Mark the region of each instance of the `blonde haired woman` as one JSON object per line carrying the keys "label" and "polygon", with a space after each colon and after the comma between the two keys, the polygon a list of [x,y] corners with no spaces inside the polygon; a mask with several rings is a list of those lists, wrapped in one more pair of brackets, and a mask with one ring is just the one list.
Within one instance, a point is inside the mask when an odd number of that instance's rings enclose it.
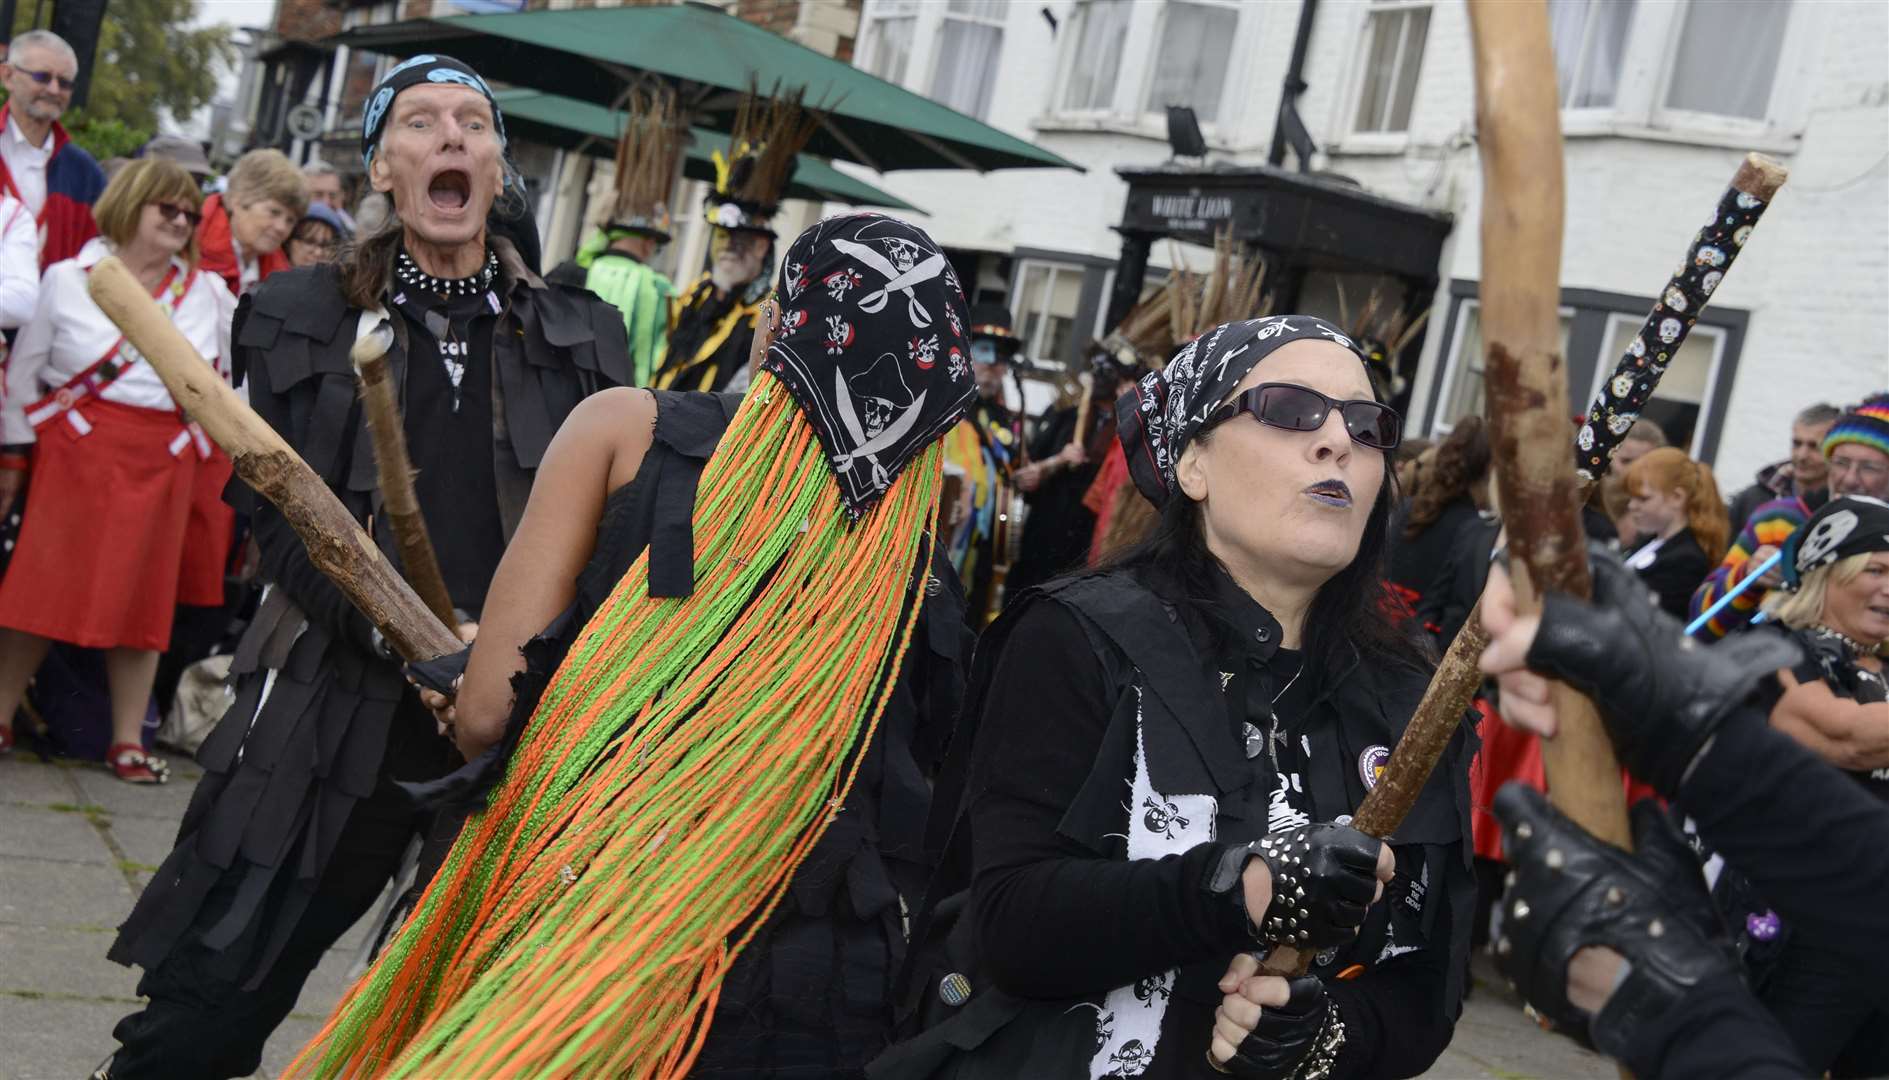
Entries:
{"label": "blonde haired woman", "polygon": [[209,441],[185,420],[158,377],[88,296],[90,269],[107,255],[116,255],[152,294],[207,363],[221,369],[234,302],[219,277],[199,271],[195,235],[201,199],[195,182],[182,167],[162,158],[134,161],[115,176],[93,209],[101,234],[72,259],[50,265],[41,284],[36,312],[18,336],[7,371],[0,421],[5,443],[31,452],[33,470],[19,539],[0,589],[0,726],[10,720],[28,683],[54,640],[106,651],[114,730],[107,761],[120,779],[135,783],[163,783],[166,767],[141,749],[141,728],[161,651],[168,646],[175,607],[198,559],[221,560],[219,550],[187,551],[196,487],[212,453]]}
{"label": "blonde haired woman", "polygon": [[[1785,586],[1768,596],[1764,607],[1778,627],[1753,632],[1786,633],[1804,649],[1805,662],[1778,672],[1769,712],[1770,724],[1846,774],[1879,799],[1889,800],[1889,695],[1885,694],[1884,651],[1889,635],[1889,504],[1868,497],[1847,496],[1831,499],[1796,532],[1785,548]],[[1889,1073],[1889,1041],[1883,1037],[1889,1017],[1889,984],[1880,978],[1856,979],[1847,955],[1855,943],[1822,939],[1809,927],[1778,918],[1766,899],[1729,873],[1718,885],[1764,1002],[1791,1037],[1812,1075],[1877,1076]],[[1855,846],[1879,846],[1885,838],[1859,823],[1859,828],[1825,836],[1818,850],[1836,867],[1856,862]]]}

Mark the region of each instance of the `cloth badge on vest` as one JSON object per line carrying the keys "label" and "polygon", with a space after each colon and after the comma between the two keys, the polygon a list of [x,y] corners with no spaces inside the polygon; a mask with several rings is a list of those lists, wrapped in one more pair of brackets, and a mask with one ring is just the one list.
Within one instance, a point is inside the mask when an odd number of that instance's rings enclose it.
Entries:
{"label": "cloth badge on vest", "polygon": [[827,219],[804,231],[788,249],[777,280],[782,322],[762,366],[782,380],[808,419],[827,454],[846,509],[855,519],[867,511],[911,460],[958,422],[975,391],[969,368],[965,300],[944,253],[923,230],[895,218],[861,212]]}

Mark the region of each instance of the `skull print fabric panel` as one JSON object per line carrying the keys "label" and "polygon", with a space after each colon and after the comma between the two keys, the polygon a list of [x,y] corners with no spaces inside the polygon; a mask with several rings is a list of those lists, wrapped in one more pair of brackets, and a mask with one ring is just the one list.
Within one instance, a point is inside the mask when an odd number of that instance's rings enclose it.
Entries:
{"label": "skull print fabric panel", "polygon": [[929,444],[956,424],[975,392],[969,367],[965,301],[944,254],[923,230],[894,218],[862,212],[823,220],[798,237],[783,259],[777,295],[783,306],[780,328],[763,366],[783,381],[816,431],[849,514],[857,518],[887,491],[899,472]]}
{"label": "skull print fabric panel", "polygon": [[[1177,972],[1169,970],[1108,992],[1102,1003],[1097,1018],[1097,1048],[1090,1067],[1091,1079],[1140,1077],[1152,1063]],[[1213,838],[1217,800],[1211,795],[1168,794],[1156,791],[1150,782],[1138,708],[1136,731],[1135,771],[1124,807],[1126,814],[1127,859],[1156,859],[1180,853]]]}

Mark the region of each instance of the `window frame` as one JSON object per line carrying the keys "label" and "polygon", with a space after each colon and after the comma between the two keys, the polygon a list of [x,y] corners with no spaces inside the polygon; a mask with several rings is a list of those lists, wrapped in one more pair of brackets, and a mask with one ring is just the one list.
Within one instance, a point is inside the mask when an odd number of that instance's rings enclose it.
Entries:
{"label": "window frame", "polygon": [[[1342,133],[1332,149],[1339,152],[1401,151],[1409,145],[1417,116],[1417,105],[1422,92],[1423,58],[1430,46],[1432,32],[1436,29],[1439,4],[1434,0],[1372,0],[1362,6],[1348,75],[1343,93],[1339,97],[1341,111],[1334,129]],[[1376,18],[1382,14],[1407,12],[1420,9],[1428,10],[1424,45],[1418,56],[1418,71],[1412,89],[1410,117],[1403,131],[1364,131],[1357,128],[1358,111],[1363,100]],[[1396,81],[1403,62],[1403,42],[1400,38],[1397,57],[1390,81],[1393,108]]]}
{"label": "window frame", "polygon": [[[1728,328],[1702,321],[1689,329],[1685,344],[1690,344],[1702,330],[1716,340],[1706,376],[1704,396],[1700,402],[1691,445],[1684,448],[1690,457],[1699,460],[1715,415],[1714,407],[1720,374],[1731,335]],[[1576,407],[1584,411],[1593,403],[1620,359],[1597,351],[1595,359],[1593,376],[1586,394]],[[1612,337],[1616,327],[1625,324],[1636,333],[1645,321],[1644,315],[1634,315],[1624,311],[1611,311],[1606,314],[1601,323],[1600,348],[1604,349]]]}
{"label": "window frame", "polygon": [[[854,60],[854,66],[867,74],[907,89],[913,87],[918,68],[925,67],[925,85],[929,85],[931,67],[920,59],[926,51],[922,46],[928,6],[918,0],[866,0],[860,15],[859,51]],[[912,34],[905,70],[897,81],[878,74],[873,68],[879,60],[882,38],[880,24],[894,19],[912,19]]]}
{"label": "window frame", "polygon": [[[1654,305],[1655,297],[1581,288],[1562,288],[1557,306],[1564,314],[1572,310],[1566,364],[1571,414],[1588,410],[1603,380],[1612,374],[1620,357],[1603,355],[1610,326],[1623,319],[1638,327]],[[1694,328],[1705,327],[1722,335],[1716,348],[1694,434],[1692,456],[1716,468],[1719,445],[1727,432],[1726,424],[1751,317],[1750,309],[1713,304],[1703,309]],[[1411,417],[1406,430],[1441,437],[1454,426],[1442,421],[1460,376],[1454,361],[1464,330],[1463,312],[1480,303],[1478,280],[1455,278],[1437,296],[1437,304],[1448,305],[1433,370],[1418,377],[1427,381],[1430,394],[1421,404],[1421,423]],[[1413,395],[1413,415],[1418,406]]]}
{"label": "window frame", "polygon": [[934,8],[929,21],[918,11],[922,21],[914,27],[914,54],[920,49],[918,34],[926,29],[926,21],[930,22],[929,43],[925,50],[928,56],[924,65],[923,96],[948,108],[957,108],[935,96],[933,92],[944,45],[946,23],[954,21],[995,28],[999,35],[997,58],[990,75],[991,99],[985,102],[983,113],[964,111],[965,115],[989,124],[989,113],[995,101],[994,88],[1000,76],[1009,23],[1008,9],[996,16],[982,16],[969,13],[951,11],[948,0],[939,0],[930,6]]}
{"label": "window frame", "polygon": [[1666,107],[1686,20],[1694,0],[1640,0],[1631,19],[1613,106],[1561,110],[1564,137],[1626,137],[1733,149],[1791,153],[1799,149],[1809,118],[1810,79],[1784,79],[1785,72],[1801,70],[1810,60],[1814,44],[1821,39],[1832,5],[1799,1],[1792,3],[1765,117],[1756,120]]}
{"label": "window frame", "polygon": [[1046,314],[1047,298],[1054,294],[1059,275],[1071,275],[1076,283],[1077,306],[1069,315],[1071,340],[1079,340],[1081,332],[1082,301],[1089,270],[1087,264],[1070,261],[1060,261],[1040,255],[1018,255],[1014,263],[1007,301],[1021,345],[1019,355],[1025,365],[1040,370],[1064,370],[1069,367],[1066,355],[1036,355],[1035,345],[1028,333],[1031,310],[1023,306],[1025,288],[1032,269],[1040,267],[1048,271],[1042,286]]}
{"label": "window frame", "polygon": [[[1204,138],[1212,139],[1221,132],[1234,130],[1243,117],[1243,108],[1248,96],[1235,92],[1235,73],[1243,67],[1237,63],[1248,27],[1250,6],[1239,0],[1162,0],[1154,24],[1141,83],[1135,102],[1134,116],[1158,122],[1165,136],[1166,106],[1155,106],[1150,100],[1171,11],[1176,3],[1206,8],[1215,8],[1232,12],[1235,18],[1227,64],[1222,74],[1221,96],[1214,119],[1197,118]],[[1129,37],[1133,38],[1133,21]]]}

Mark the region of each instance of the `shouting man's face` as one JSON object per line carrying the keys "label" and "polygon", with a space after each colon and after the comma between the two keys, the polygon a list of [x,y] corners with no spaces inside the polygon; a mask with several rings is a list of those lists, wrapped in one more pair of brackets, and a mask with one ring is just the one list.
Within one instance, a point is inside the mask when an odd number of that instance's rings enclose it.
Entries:
{"label": "shouting man's face", "polygon": [[396,212],[408,234],[437,247],[458,247],[482,237],[487,215],[503,184],[503,150],[489,102],[480,92],[463,85],[444,83],[410,86],[394,99],[380,146],[371,163],[370,178],[375,190],[391,195]]}

